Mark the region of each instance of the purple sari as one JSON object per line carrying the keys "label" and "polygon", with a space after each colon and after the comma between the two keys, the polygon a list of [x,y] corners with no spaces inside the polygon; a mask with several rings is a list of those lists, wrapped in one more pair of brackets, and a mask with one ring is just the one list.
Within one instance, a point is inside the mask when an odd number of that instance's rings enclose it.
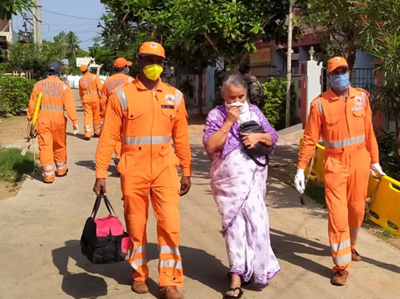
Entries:
{"label": "purple sari", "polygon": [[[222,149],[214,153],[210,157],[212,161],[210,171],[212,192],[219,209],[222,220],[222,232],[225,238],[230,268],[230,272],[242,276],[246,282],[252,279],[254,283],[267,285],[269,280],[280,270],[279,264],[272,250],[270,241],[268,213],[264,201],[266,193],[266,183],[268,168],[259,166],[246,154],[239,136],[239,127],[236,122],[228,133],[227,139]],[[203,144],[207,142],[211,135],[221,128],[226,118],[226,109],[224,105],[220,105],[209,112],[204,131]],[[277,142],[278,135],[260,110],[254,105],[250,104],[251,119],[256,121],[265,131],[271,135],[274,146]],[[263,158],[259,158],[260,162],[264,162]]]}

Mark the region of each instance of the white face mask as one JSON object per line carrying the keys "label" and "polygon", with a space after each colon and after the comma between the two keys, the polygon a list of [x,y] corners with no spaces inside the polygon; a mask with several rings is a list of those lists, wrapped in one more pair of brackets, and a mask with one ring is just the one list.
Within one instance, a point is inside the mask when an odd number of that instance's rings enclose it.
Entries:
{"label": "white face mask", "polygon": [[243,102],[245,103],[240,102],[236,102],[229,104],[225,103],[226,108],[229,109],[232,107],[239,107],[240,109],[240,115],[238,121],[240,123],[250,120],[250,112],[249,105],[247,101]]}

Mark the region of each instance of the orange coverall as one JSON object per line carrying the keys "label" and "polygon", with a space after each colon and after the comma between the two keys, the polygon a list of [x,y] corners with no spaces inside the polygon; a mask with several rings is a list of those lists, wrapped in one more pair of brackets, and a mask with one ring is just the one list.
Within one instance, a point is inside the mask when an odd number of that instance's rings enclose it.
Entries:
{"label": "orange coverall", "polygon": [[36,102],[41,91],[42,97],[41,104],[37,120],[37,126],[39,149],[39,157],[41,165],[43,169],[44,178],[45,182],[53,182],[55,174],[60,176],[65,175],[68,169],[67,162],[66,139],[66,128],[67,120],[63,113],[66,111],[73,125],[77,125],[77,116],[73,99],[71,89],[68,85],[55,76],[49,76],[49,77],[36,83],[31,94],[29,105],[27,113],[28,120],[32,119],[35,108]]}
{"label": "orange coverall", "polygon": [[[122,141],[122,154],[118,167],[121,179],[121,185],[124,203],[124,214],[127,227],[127,231],[131,238],[128,257],[130,263],[134,269],[133,276],[134,281],[145,281],[148,277],[148,271],[145,247],[147,243],[146,224],[148,218],[149,194],[157,222],[157,228],[159,252],[159,286],[183,286],[183,272],[179,247],[180,222],[178,208],[180,185],[177,168],[180,164],[183,176],[191,176],[191,154],[188,133],[187,113],[182,93],[173,87],[163,83],[160,78],[157,88],[153,91],[147,89],[137,78],[132,82],[128,82],[114,90],[109,100],[103,130],[98,144],[95,161],[96,167],[96,178],[106,178],[108,166],[115,146],[120,137]],[[172,149],[171,140],[173,140],[175,153]]]}
{"label": "orange coverall", "polygon": [[85,138],[91,138],[93,134],[92,131],[92,124],[94,128],[94,135],[99,136],[101,127],[100,108],[100,99],[102,87],[101,81],[99,77],[87,71],[81,78],[79,81],[79,92],[82,102],[84,113],[84,130]]}
{"label": "orange coverall", "polygon": [[[100,106],[100,119],[104,119],[108,102],[108,98],[110,97],[112,91],[118,86],[126,82],[130,82],[134,80],[133,78],[125,74],[119,73],[111,76],[106,79],[103,85]],[[115,150],[116,156],[119,160],[120,159],[121,153],[121,141],[118,141]]]}
{"label": "orange coverall", "polygon": [[339,98],[331,89],[321,95],[311,103],[310,112],[305,128],[303,144],[298,156],[298,168],[305,169],[315,152],[315,147],[321,136],[325,147],[324,165],[325,179],[325,197],[329,214],[328,219],[328,232],[335,272],[342,268],[348,271],[351,258],[351,250],[355,248],[359,229],[363,221],[370,170],[370,163],[379,163],[379,151],[372,123],[372,114],[369,101],[369,93],[362,89],[350,87],[347,100]]}

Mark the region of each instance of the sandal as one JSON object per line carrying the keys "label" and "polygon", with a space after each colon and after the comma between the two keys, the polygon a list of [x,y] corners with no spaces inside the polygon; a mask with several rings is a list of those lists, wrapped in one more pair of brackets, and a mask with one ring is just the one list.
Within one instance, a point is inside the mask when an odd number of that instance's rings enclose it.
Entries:
{"label": "sandal", "polygon": [[237,296],[231,296],[226,294],[224,298],[227,299],[237,299],[241,298],[243,294],[243,290],[239,287],[235,287],[237,288],[230,288],[229,291],[233,291],[234,292],[238,290],[239,290],[239,294],[238,292]]}
{"label": "sandal", "polygon": [[[241,285],[244,286],[251,284],[251,280],[247,281],[248,282],[244,281],[244,280],[242,276],[240,276],[241,278]],[[228,277],[231,277],[232,276],[230,272],[228,270]]]}

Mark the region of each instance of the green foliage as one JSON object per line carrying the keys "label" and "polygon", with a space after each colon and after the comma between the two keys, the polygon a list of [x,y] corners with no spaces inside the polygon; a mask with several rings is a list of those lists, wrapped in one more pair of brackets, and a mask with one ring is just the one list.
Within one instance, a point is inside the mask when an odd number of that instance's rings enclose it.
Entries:
{"label": "green foliage", "polygon": [[[394,173],[399,174],[393,167],[392,163],[397,163],[396,169],[400,169],[400,83],[399,85],[400,72],[400,0],[383,1],[367,0],[363,0],[358,4],[359,13],[363,15],[364,22],[364,26],[361,34],[367,50],[373,55],[381,60],[381,66],[377,69],[383,78],[384,85],[376,87],[373,93],[373,99],[372,103],[374,110],[384,112],[386,116],[393,116],[396,130],[395,135],[392,141],[395,146],[394,154],[398,157],[394,160],[392,156],[392,152],[384,153],[390,156],[381,158],[391,161],[388,165],[389,169],[393,169]],[[393,138],[391,134],[388,138]],[[400,175],[396,177],[400,180]]]}
{"label": "green foliage", "polygon": [[25,71],[33,71],[34,79],[39,80],[45,78],[47,75],[48,70],[47,67],[48,62],[55,61],[59,62],[65,57],[65,53],[62,44],[60,44],[44,41],[42,45],[35,44],[29,43],[22,43],[18,42],[10,46],[9,55],[9,67],[20,72]]}
{"label": "green foliage", "polygon": [[[297,1],[302,8],[303,14],[295,19],[295,23],[308,27],[313,29],[317,38],[330,57],[337,55],[345,57],[349,64],[349,68],[352,69],[355,63],[357,50],[364,48],[364,44],[360,37],[360,33],[363,27],[364,20],[359,8],[358,3],[363,1],[343,0],[303,0]],[[370,0],[377,2],[377,0]]]}
{"label": "green foliage", "polygon": [[7,114],[17,115],[28,106],[30,95],[35,81],[22,77],[8,76],[0,76],[0,116]]}
{"label": "green foliage", "polygon": [[400,180],[400,166],[399,168],[400,163],[399,158],[397,154],[396,139],[396,133],[392,131],[387,130],[383,130],[381,135],[378,138],[378,143],[380,154],[380,163],[385,173],[389,176],[397,180]]}
{"label": "green foliage", "polygon": [[[267,82],[262,84],[265,92],[266,98],[266,103],[262,110],[265,115],[270,123],[275,129],[279,130],[285,128],[285,119],[286,95],[287,81],[283,79],[272,78]],[[294,112],[294,107],[296,96],[293,85],[291,87],[291,111]]]}
{"label": "green foliage", "polygon": [[34,169],[33,159],[33,153],[27,152],[25,156],[21,156],[21,149],[13,148],[0,148],[0,180],[3,181],[18,183],[24,178],[25,174],[31,173]]}
{"label": "green foliage", "polygon": [[65,55],[65,57],[69,59],[70,61],[76,58],[78,53],[81,51],[79,44],[81,42],[78,36],[72,31],[66,32],[62,31],[57,35],[53,37],[54,43],[55,43],[63,47]]}
{"label": "green foliage", "polygon": [[23,14],[23,11],[35,6],[34,1],[32,0],[1,0],[0,5],[0,19],[11,19],[11,15],[15,15],[18,13]]}
{"label": "green foliage", "polygon": [[194,88],[193,84],[192,79],[188,77],[179,84],[179,89],[184,93],[185,97],[187,100],[193,98],[194,96]]}

